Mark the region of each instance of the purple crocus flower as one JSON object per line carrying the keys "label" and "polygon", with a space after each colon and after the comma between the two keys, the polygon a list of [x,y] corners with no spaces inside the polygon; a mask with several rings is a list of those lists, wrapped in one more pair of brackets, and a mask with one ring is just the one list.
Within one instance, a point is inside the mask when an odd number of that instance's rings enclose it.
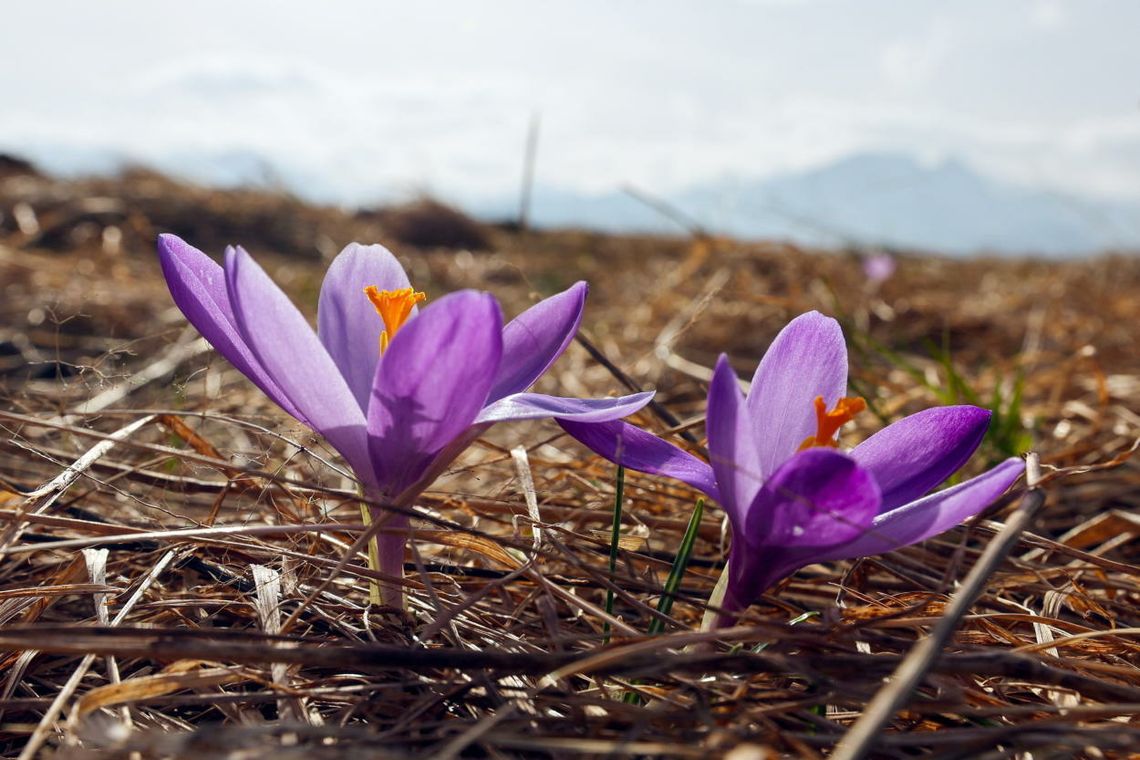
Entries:
{"label": "purple crocus flower", "polygon": [[863,272],[868,281],[873,285],[879,285],[892,277],[897,267],[896,259],[890,253],[883,251],[866,256],[862,261]]}
{"label": "purple crocus flower", "polygon": [[708,393],[706,429],[710,464],[630,424],[618,421],[590,424],[570,420],[559,422],[565,430],[600,455],[634,470],[673,477],[704,492],[723,506],[733,530],[723,608],[728,614],[744,609],[776,582],[808,564],[887,552],[932,537],[978,513],[1017,479],[1024,466],[1019,458],[1011,458],[978,477],[930,495],[924,495],[962,466],[979,445],[988,427],[990,412],[970,405],[927,409],[891,424],[844,454],[836,448],[836,431],[865,405],[861,399],[846,398],[847,354],[841,328],[835,320],[813,311],[796,318],[781,331],[758,366],[746,397],[725,355],[720,356]]}
{"label": "purple crocus flower", "polygon": [[[415,292],[398,260],[383,246],[351,244],[333,261],[325,277],[319,298],[317,331],[253,259],[241,248],[227,248],[223,267],[174,235],[159,237],[158,248],[162,268],[175,303],[210,343],[284,410],[325,437],[353,469],[369,499],[406,508],[479,434],[498,421],[548,418],[594,424],[625,417],[648,403],[651,393],[604,399],[564,398],[525,392],[565,350],[579,327],[588,287],[582,281],[532,307],[504,326],[499,304],[490,294],[467,290],[446,295],[419,311],[424,294]],[[373,518],[386,520],[378,541],[380,572],[401,577],[408,519],[399,513],[377,510]],[[389,604],[399,603],[399,588],[385,589]]]}

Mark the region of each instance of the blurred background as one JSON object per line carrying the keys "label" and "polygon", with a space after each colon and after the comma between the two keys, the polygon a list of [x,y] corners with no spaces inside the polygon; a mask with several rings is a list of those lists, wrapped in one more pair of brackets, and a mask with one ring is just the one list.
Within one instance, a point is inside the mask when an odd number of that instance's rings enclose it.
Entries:
{"label": "blurred background", "polygon": [[[201,2],[176,4],[121,0],[114,2],[23,2],[6,4],[0,22],[0,70],[4,70],[0,150],[56,176],[75,177],[143,166],[206,186],[258,186],[313,202],[358,208],[431,195],[485,220],[526,219],[536,227],[569,226],[620,232],[684,232],[677,219],[715,233],[826,246],[877,245],[959,254],[985,253],[1069,256],[1140,247],[1140,50],[1140,4],[1089,0],[830,2],[823,0],[726,0],[714,3],[644,1],[551,3]],[[529,202],[520,202],[529,149],[534,180]],[[669,203],[673,219],[644,203],[646,196]]]}

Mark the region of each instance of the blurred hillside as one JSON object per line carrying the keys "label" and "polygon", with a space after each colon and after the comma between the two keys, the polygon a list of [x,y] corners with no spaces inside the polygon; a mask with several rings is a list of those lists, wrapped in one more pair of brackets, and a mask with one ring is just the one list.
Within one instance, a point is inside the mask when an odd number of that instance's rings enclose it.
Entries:
{"label": "blurred hillside", "polygon": [[[1070,360],[1075,340],[1116,371],[1136,371],[1134,301],[1140,282],[1140,259],[1126,254],[1048,263],[1040,259],[1007,257],[957,259],[897,250],[898,271],[884,283],[869,281],[861,265],[875,247],[802,248],[787,242],[673,235],[615,235],[581,230],[525,231],[482,223],[433,200],[353,211],[307,203],[282,191],[201,188],[140,168],[102,179],[64,180],[43,175],[28,163],[9,157],[0,164],[0,245],[6,289],[4,323],[19,335],[30,311],[39,330],[47,308],[59,316],[55,334],[126,309],[135,297],[143,313],[170,307],[153,253],[157,234],[172,231],[218,258],[227,244],[241,245],[268,262],[285,285],[315,305],[315,290],[326,263],[349,241],[381,242],[401,256],[418,281],[436,292],[462,287],[495,290],[510,307],[520,308],[538,295],[586,278],[592,286],[589,316],[603,329],[621,332],[610,348],[627,357],[646,378],[667,385],[674,380],[666,347],[707,368],[721,350],[745,359],[756,357],[785,318],[809,307],[846,317],[887,348],[928,354],[941,345],[969,366],[1013,365],[1027,346],[1058,362]],[[119,315],[108,324],[90,325],[95,334],[138,333],[137,316]],[[643,311],[658,312],[676,303],[677,313],[660,313],[657,325]],[[651,333],[631,332],[634,315]]]}
{"label": "blurred hillside", "polygon": [[[709,230],[746,239],[784,239],[807,245],[831,247],[856,244],[964,255],[978,254],[1033,255],[1056,257],[1088,255],[1106,251],[1140,250],[1140,205],[1021,187],[991,178],[954,159],[927,165],[904,153],[858,153],[821,166],[762,179],[729,177],[713,182],[703,183],[666,197],[670,203]],[[533,218],[538,225],[554,227],[591,227],[619,233],[634,231],[675,232],[678,228],[625,192],[591,195],[541,188],[536,192]],[[477,207],[485,217],[503,216],[512,208],[509,200]]]}
{"label": "blurred hillside", "polygon": [[[990,176],[955,158],[925,163],[906,153],[855,153],[827,163],[763,178],[733,174],[661,195],[652,186],[593,193],[539,181],[532,193],[528,218],[533,226],[546,229],[578,228],[618,234],[678,234],[683,228],[638,198],[643,195],[658,196],[691,223],[713,233],[754,240],[784,240],[817,247],[873,246],[956,255],[1029,255],[1055,258],[1089,256],[1102,252],[1140,252],[1140,203],[1017,185]],[[257,188],[268,194],[288,193],[315,205],[329,202],[331,189],[306,174],[289,171],[257,153],[227,150],[219,154],[185,154],[165,162],[172,176],[187,177],[219,188]],[[490,223],[517,218],[519,201],[514,194],[462,193],[452,198],[476,217]],[[114,174],[120,158],[75,155],[51,160],[51,165],[97,167],[99,173]],[[395,204],[416,196],[405,191],[378,194],[381,202]]]}

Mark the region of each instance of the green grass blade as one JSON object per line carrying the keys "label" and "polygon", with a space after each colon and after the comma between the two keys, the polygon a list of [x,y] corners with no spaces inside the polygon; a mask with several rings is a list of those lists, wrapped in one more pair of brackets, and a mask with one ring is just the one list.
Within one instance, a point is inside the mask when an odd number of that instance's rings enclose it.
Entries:
{"label": "green grass blade", "polygon": [[[657,610],[664,615],[668,615],[688,565],[699,529],[704,507],[704,498],[697,500],[666,582],[663,594],[659,600]],[[653,618],[648,627],[648,634],[653,635],[660,634],[664,628],[664,623],[660,618]],[[623,703],[635,705],[643,703],[640,697],[636,692],[629,691],[624,694]]]}
{"label": "green grass blade", "polygon": [[[616,574],[617,562],[621,532],[621,525],[624,494],[625,468],[619,465],[617,469],[609,561],[609,574],[611,582]],[[612,616],[613,612],[614,593],[612,589],[607,589],[606,595],[605,608],[606,613]],[[610,624],[606,622],[603,629],[603,642],[608,643],[610,639]]]}
{"label": "green grass blade", "polygon": [[[696,503],[665,585],[664,593],[658,601],[657,611],[666,616],[670,613],[676,595],[691,557],[693,546],[697,537],[705,503],[702,497]],[[664,628],[664,621],[659,618],[653,618],[648,627],[648,634],[653,635],[661,633]]]}

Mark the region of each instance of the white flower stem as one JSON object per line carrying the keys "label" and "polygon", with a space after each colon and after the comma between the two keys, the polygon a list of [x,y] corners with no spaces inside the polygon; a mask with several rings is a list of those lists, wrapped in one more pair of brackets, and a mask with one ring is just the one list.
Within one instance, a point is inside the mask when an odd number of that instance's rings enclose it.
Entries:
{"label": "white flower stem", "polygon": [[[379,572],[380,568],[378,545],[378,536],[373,536],[367,543],[368,566],[371,571]],[[382,599],[379,585],[376,579],[369,579],[369,600],[371,605],[379,607],[382,603]],[[372,524],[371,508],[365,503],[361,501],[360,506],[362,521],[364,525],[368,526]]]}
{"label": "white flower stem", "polygon": [[708,607],[703,616],[700,631],[705,632],[713,630],[722,613],[717,610],[722,607],[727,588],[729,576],[729,566],[727,562],[708,600]]}

